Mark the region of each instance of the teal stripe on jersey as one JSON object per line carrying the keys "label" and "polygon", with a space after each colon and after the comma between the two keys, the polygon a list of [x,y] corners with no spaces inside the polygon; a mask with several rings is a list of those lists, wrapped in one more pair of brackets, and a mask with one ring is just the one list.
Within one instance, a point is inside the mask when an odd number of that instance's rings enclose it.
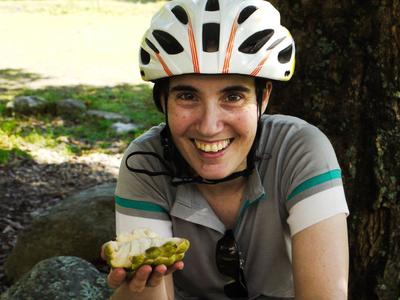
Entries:
{"label": "teal stripe on jersey", "polygon": [[341,170],[339,169],[335,169],[311,178],[305,181],[295,188],[290,195],[289,195],[287,200],[291,199],[302,192],[313,187],[328,181],[335,179],[340,179],[341,177]]}
{"label": "teal stripe on jersey", "polygon": [[115,196],[115,202],[120,206],[126,208],[131,208],[146,211],[167,213],[167,211],[162,207],[156,204],[144,201],[134,200],[125,199],[117,196]]}
{"label": "teal stripe on jersey", "polygon": [[259,197],[252,201],[248,200],[247,199],[243,205],[240,210],[238,219],[236,223],[237,224],[236,227],[239,227],[239,225],[241,222],[245,212],[250,206],[262,200],[266,200],[266,194],[264,193],[262,193]]}

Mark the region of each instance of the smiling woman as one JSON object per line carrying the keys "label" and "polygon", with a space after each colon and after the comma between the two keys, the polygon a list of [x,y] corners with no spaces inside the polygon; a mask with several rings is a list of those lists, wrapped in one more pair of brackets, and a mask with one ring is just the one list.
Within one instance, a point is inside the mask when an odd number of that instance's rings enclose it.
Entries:
{"label": "smiling woman", "polygon": [[287,29],[281,25],[279,12],[266,0],[174,0],[167,3],[153,19],[142,40],[140,53],[140,67],[142,79],[155,82],[153,93],[155,104],[165,117],[166,122],[154,127],[132,142],[126,151],[121,165],[116,192],[116,210],[117,234],[147,226],[165,237],[178,236],[190,240],[191,246],[184,259],[171,265],[141,266],[129,280],[124,269],[117,268],[109,273],[109,286],[117,288],[112,299],[308,299],[347,299],[348,258],[346,220],[348,210],[342,184],[340,168],[330,142],[320,130],[304,121],[290,116],[264,114],[271,94],[273,80],[287,81],[293,76],[295,48],[293,38]]}
{"label": "smiling woman", "polygon": [[[167,102],[167,118],[173,141],[180,153],[196,174],[207,179],[220,179],[232,174],[246,169],[247,156],[255,138],[257,126],[258,113],[254,78],[238,75],[184,75],[175,77],[170,80],[170,91]],[[262,100],[263,111],[268,101],[269,90],[267,91]]]}

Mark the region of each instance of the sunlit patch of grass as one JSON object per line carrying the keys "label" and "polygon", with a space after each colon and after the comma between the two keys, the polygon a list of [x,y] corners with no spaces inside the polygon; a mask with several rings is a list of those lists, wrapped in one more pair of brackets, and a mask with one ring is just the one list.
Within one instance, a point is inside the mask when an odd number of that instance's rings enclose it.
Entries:
{"label": "sunlit patch of grass", "polygon": [[3,165],[8,163],[12,160],[17,157],[22,158],[30,158],[31,156],[30,154],[18,148],[6,149],[4,149],[0,148],[0,165]]}
{"label": "sunlit patch of grass", "polygon": [[5,134],[11,134],[15,132],[18,128],[19,126],[16,120],[14,119],[9,119],[11,118],[4,120],[0,122],[0,130]]}
{"label": "sunlit patch of grass", "polygon": [[[147,128],[163,121],[163,115],[156,110],[152,98],[152,91],[150,86],[146,84],[141,84],[137,85],[120,85],[113,87],[95,87],[82,85],[69,87],[48,87],[44,89],[30,90],[32,89],[20,89],[19,95],[33,95],[38,96],[50,102],[54,103],[60,100],[70,98],[81,101],[90,109],[101,110],[118,113],[128,118],[133,122]],[[103,126],[97,123],[96,126]],[[104,125],[110,125],[108,123]]]}
{"label": "sunlit patch of grass", "polygon": [[[123,85],[112,87],[75,86],[67,87],[50,87],[35,90],[24,88],[6,90],[0,97],[0,148],[2,152],[2,163],[6,162],[12,157],[19,156],[23,153],[32,153],[32,149],[45,148],[53,149],[63,155],[81,155],[94,152],[111,153],[122,152],[132,140],[140,135],[149,128],[163,121],[164,116],[156,110],[152,98],[151,86],[143,85]],[[72,120],[64,119],[51,113],[31,116],[15,115],[6,114],[5,104],[8,100],[21,95],[26,96],[30,95],[40,97],[53,106],[60,100],[70,98],[83,102],[90,109],[101,110],[118,113],[127,118],[137,125],[139,125],[139,129],[125,134],[118,134],[110,128],[114,121],[85,116],[76,118]]]}
{"label": "sunlit patch of grass", "polygon": [[[145,84],[137,85],[123,85],[112,87],[74,86],[58,86],[35,89],[28,88],[32,83],[45,79],[45,75],[31,73],[29,68],[21,69],[17,67],[13,69],[0,69],[0,163],[6,162],[13,158],[28,155],[38,148],[50,148],[68,155],[80,155],[90,152],[114,153],[118,151],[122,152],[131,140],[140,135],[150,127],[163,121],[163,117],[155,108],[152,100],[151,87]],[[25,13],[53,15],[67,15],[84,14],[97,20],[98,16],[102,21],[105,15],[129,16],[133,18],[140,15],[151,16],[166,1],[148,0],[43,0],[0,0],[0,14],[9,13],[13,15],[20,13],[22,21]],[[51,104],[53,109],[58,101],[69,98],[75,99],[85,104],[88,109],[104,110],[121,114],[140,127],[137,131],[122,134],[118,134],[111,130],[112,121],[98,119],[91,117],[85,117],[74,120],[65,120],[55,114],[54,110],[49,110],[44,114],[32,116],[23,116],[10,113],[5,105],[18,96],[35,96],[40,97]]]}
{"label": "sunlit patch of grass", "polygon": [[21,69],[13,69],[10,68],[6,69],[0,69],[0,87],[6,86],[9,88],[13,88],[22,86],[28,83],[33,82],[37,80],[44,79],[45,77],[38,74],[25,71]]}

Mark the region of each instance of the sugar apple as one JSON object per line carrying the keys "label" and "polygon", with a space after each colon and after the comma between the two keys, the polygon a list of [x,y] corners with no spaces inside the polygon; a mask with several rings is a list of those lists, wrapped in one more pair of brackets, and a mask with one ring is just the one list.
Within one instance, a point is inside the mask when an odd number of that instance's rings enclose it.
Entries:
{"label": "sugar apple", "polygon": [[162,264],[169,266],[182,259],[190,244],[187,239],[174,237],[172,238],[163,238],[151,230],[146,228],[134,229],[131,233],[122,233],[117,236],[116,240],[107,242],[104,247],[104,253],[110,266],[114,268],[123,268],[129,272],[133,272],[141,266],[144,265],[150,265],[154,266]]}

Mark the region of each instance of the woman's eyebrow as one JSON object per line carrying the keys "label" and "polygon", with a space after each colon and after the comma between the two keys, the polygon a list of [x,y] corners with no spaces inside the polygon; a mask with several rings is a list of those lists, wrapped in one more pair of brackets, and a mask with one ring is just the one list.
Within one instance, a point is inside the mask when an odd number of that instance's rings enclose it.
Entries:
{"label": "woman's eyebrow", "polygon": [[[222,93],[233,92],[244,92],[248,93],[251,92],[251,89],[245,86],[241,85],[231,85],[233,86],[228,86],[219,91],[222,95]],[[198,92],[200,91],[196,88],[190,85],[176,85],[170,89],[170,92],[186,91],[191,92]]]}
{"label": "woman's eyebrow", "polygon": [[244,92],[248,93],[251,92],[251,89],[245,86],[241,85],[232,85],[234,86],[230,86],[223,88],[220,92],[220,93],[235,92]]}
{"label": "woman's eyebrow", "polygon": [[198,92],[198,91],[195,87],[188,85],[179,85],[172,87],[170,90],[170,92],[185,91],[194,92]]}

